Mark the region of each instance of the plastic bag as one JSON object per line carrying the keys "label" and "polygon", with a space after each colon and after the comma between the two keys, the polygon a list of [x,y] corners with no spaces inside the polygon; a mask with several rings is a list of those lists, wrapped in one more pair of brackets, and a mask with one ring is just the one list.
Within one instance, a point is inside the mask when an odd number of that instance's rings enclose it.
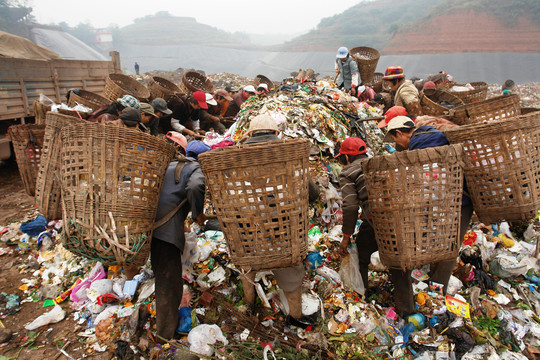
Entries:
{"label": "plastic bag", "polygon": [[210,344],[214,344],[218,341],[221,341],[224,345],[228,345],[228,341],[224,336],[220,328],[216,325],[201,324],[197,326],[190,331],[188,335],[188,341],[190,344],[190,351],[208,356],[212,356],[214,352],[213,348],[208,345]]}
{"label": "plastic bag", "polygon": [[195,232],[185,233],[185,242],[184,249],[182,254],[181,259],[183,270],[184,273],[187,269],[191,269],[194,262],[198,261],[198,250],[197,243],[198,239]]}
{"label": "plastic bag", "polygon": [[365,291],[363,280],[359,271],[359,263],[357,247],[353,246],[348,248],[349,255],[342,258],[339,274],[341,278],[344,287],[354,291],[361,295],[364,295]]}
{"label": "plastic bag", "polygon": [[58,322],[64,319],[67,313],[58,305],[54,305],[56,306],[49,312],[42,315],[37,318],[32,322],[25,327],[26,330],[34,330],[42,326]]}

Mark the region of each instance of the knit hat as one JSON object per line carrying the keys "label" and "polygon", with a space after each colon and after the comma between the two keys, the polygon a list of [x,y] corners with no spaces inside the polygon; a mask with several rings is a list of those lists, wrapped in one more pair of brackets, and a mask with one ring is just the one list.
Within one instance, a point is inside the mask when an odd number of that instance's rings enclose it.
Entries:
{"label": "knit hat", "polygon": [[121,98],[117,99],[118,104],[119,103],[126,108],[132,108],[138,110],[140,110],[140,104],[138,100],[134,97],[130,95],[125,95]]}
{"label": "knit hat", "polygon": [[198,155],[199,155],[207,151],[211,150],[210,146],[209,146],[198,140],[195,140],[188,143],[186,149],[186,153],[189,154],[190,152],[196,154],[196,155],[195,159],[198,160]]}

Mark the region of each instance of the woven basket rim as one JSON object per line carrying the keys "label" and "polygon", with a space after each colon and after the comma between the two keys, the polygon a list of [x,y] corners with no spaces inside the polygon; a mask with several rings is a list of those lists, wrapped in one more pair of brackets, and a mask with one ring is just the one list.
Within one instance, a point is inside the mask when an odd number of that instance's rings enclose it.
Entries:
{"label": "woven basket rim", "polygon": [[[372,61],[380,58],[380,53],[377,49],[365,46],[358,46],[360,47],[355,47],[349,50],[349,52],[355,59],[363,61]],[[365,49],[365,52],[370,54],[374,56],[369,59],[359,59],[354,55],[357,53]]]}
{"label": "woven basket rim", "polygon": [[[132,77],[128,75],[117,73],[110,73],[107,78],[110,84],[120,89],[124,92],[126,92],[132,95],[137,98],[147,98],[151,95],[147,87]],[[129,86],[127,89],[119,85],[116,81],[120,81],[124,86]],[[132,87],[136,86],[141,87],[135,91]]]}
{"label": "woven basket rim", "polygon": [[[199,91],[201,91],[209,93],[213,93],[214,91],[214,86],[208,77],[196,71],[188,71],[183,74],[182,78],[182,82],[187,89],[192,92]],[[208,86],[208,90],[207,88],[201,89],[197,88],[188,81],[188,77],[193,77],[201,79],[204,83],[205,86]]]}
{"label": "woven basket rim", "polygon": [[488,129],[492,128],[495,135],[502,133],[500,132],[516,131],[530,128],[536,125],[540,125],[540,113],[531,113],[529,114],[521,115],[511,118],[499,120],[494,120],[486,122],[480,122],[464,125],[443,131],[450,141],[457,139],[465,138],[469,134],[473,135],[478,132],[479,129]]}
{"label": "woven basket rim", "polygon": [[163,77],[155,76],[154,75],[151,79],[152,81],[151,85],[156,85],[170,92],[181,92],[181,91],[178,85],[177,85],[173,82]]}

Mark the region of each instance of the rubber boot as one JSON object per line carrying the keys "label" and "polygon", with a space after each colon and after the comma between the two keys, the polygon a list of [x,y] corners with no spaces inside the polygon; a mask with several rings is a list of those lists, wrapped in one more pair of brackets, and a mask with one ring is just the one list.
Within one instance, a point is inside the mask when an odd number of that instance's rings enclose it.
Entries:
{"label": "rubber boot", "polygon": [[253,308],[255,300],[256,294],[254,282],[256,272],[252,271],[246,274],[240,276],[242,282],[244,294],[244,302],[252,308]]}
{"label": "rubber boot", "polygon": [[292,292],[286,292],[284,293],[288,303],[289,307],[289,315],[295,319],[299,320],[302,316],[302,287],[299,287],[298,289]]}

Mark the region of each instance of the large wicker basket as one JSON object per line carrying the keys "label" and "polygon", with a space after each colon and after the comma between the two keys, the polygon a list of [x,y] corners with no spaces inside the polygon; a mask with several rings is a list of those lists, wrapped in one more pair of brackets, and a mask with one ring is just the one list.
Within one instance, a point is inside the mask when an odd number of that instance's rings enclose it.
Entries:
{"label": "large wicker basket", "polygon": [[214,86],[212,82],[204,75],[196,71],[188,71],[183,74],[182,81],[182,85],[181,90],[186,93],[191,93],[197,91],[201,91],[212,94],[214,93]]}
{"label": "large wicker basket", "polygon": [[429,263],[456,258],[460,244],[459,235],[463,187],[462,152],[461,145],[445,146],[397,153],[375,157],[365,161],[363,166],[368,193],[369,205],[381,260],[387,267],[405,270],[410,270]]}
{"label": "large wicker basket", "polygon": [[203,154],[199,158],[219,221],[229,248],[230,260],[237,266],[253,270],[283,268],[300,264],[307,252],[308,205],[309,141],[297,140],[268,142],[261,144],[250,144],[241,148],[235,147],[222,148]]}
{"label": "large wicker basket", "polygon": [[102,96],[92,92],[86,90],[80,89],[78,94],[71,92],[68,102],[68,106],[72,108],[78,104],[80,104],[90,108],[94,111],[98,109],[103,105],[110,103],[108,99]]}
{"label": "large wicker basket", "polygon": [[105,86],[104,95],[110,102],[114,102],[125,95],[132,95],[140,101],[147,101],[150,95],[150,93],[146,86],[135,79],[127,75],[115,73],[110,73],[106,79]]}
{"label": "large wicker basket", "polygon": [[449,130],[444,132],[451,143],[462,143],[464,148],[464,170],[468,191],[479,219],[486,224],[494,223],[503,220],[511,221],[528,220],[534,217],[540,209],[540,111],[507,120],[497,121],[484,124],[473,124],[459,127],[455,130]]}
{"label": "large wicker basket", "polygon": [[436,116],[445,115],[449,113],[449,109],[439,103],[445,103],[451,106],[452,108],[464,105],[464,103],[461,99],[450,93],[446,91],[439,89],[424,89],[422,93],[421,100],[421,104],[424,115]]}
{"label": "large wicker basket", "polygon": [[160,193],[166,170],[174,154],[174,148],[163,140],[138,131],[102,123],[88,123],[65,126],[61,131],[62,143],[61,155],[62,163],[62,197],[64,226],[63,239],[64,246],[71,251],[90,259],[98,260],[107,265],[116,264],[120,265],[137,266],[144,264],[149,254],[149,247]]}
{"label": "large wicker basket", "polygon": [[267,85],[269,90],[271,91],[274,89],[274,85],[272,81],[268,78],[266,76],[258,74],[254,79],[254,81],[253,83],[256,89],[259,84],[264,83]]}
{"label": "large wicker basket", "polygon": [[35,124],[37,125],[41,125],[45,124],[45,119],[46,113],[50,111],[51,110],[51,106],[46,105],[42,103],[38,100],[34,100],[33,105],[32,103],[33,112],[35,119]]}
{"label": "large wicker basket", "polygon": [[[473,90],[463,91],[449,91],[453,94],[463,100],[463,102],[467,104],[475,102],[482,101],[486,100],[487,96],[488,88],[488,84],[484,82],[471,82],[470,85],[474,88]],[[460,84],[454,84],[461,87],[466,85]]]}
{"label": "large wicker basket", "polygon": [[520,101],[519,97],[516,93],[511,95],[504,95],[496,97],[483,101],[464,105],[450,110],[449,112],[450,120],[459,125],[471,124],[484,121],[501,120],[511,118],[521,114]]}
{"label": "large wicker basket", "polygon": [[165,101],[169,101],[174,96],[181,93],[181,89],[177,85],[170,81],[161,77],[155,76],[151,78],[149,83],[150,95],[151,99],[159,98],[163,98]]}
{"label": "large wicker basket", "polygon": [[48,112],[46,116],[46,123],[42,153],[39,171],[37,177],[35,195],[36,205],[42,214],[48,219],[62,219],[61,193],[61,164],[60,151],[62,147],[60,132],[63,127],[71,124],[86,123],[85,121],[78,118],[53,112]]}
{"label": "large wicker basket", "polygon": [[35,195],[36,180],[39,169],[42,152],[43,142],[45,130],[45,125],[24,124],[22,125],[13,125],[8,128],[8,135],[10,136],[13,146],[18,168],[23,184],[28,195],[33,196]]}
{"label": "large wicker basket", "polygon": [[362,84],[367,84],[371,82],[374,76],[375,71],[380,57],[380,52],[374,48],[366,47],[356,47],[349,51],[350,55],[356,60],[362,82]]}

